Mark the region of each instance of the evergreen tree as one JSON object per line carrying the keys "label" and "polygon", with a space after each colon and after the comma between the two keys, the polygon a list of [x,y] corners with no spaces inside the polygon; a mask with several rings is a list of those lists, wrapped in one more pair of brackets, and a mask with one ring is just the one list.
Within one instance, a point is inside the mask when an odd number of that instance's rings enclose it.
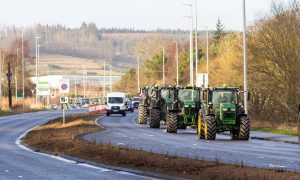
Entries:
{"label": "evergreen tree", "polygon": [[214,44],[218,44],[226,35],[226,32],[224,30],[225,28],[221,22],[220,18],[219,17],[216,25],[216,31],[214,31],[213,36],[213,38]]}

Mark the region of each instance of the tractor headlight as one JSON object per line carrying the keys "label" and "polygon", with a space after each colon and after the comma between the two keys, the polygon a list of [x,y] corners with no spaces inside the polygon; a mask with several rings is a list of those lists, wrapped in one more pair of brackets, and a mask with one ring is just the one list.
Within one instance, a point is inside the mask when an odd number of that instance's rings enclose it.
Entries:
{"label": "tractor headlight", "polygon": [[233,108],[229,110],[233,111],[237,111],[236,110],[235,108]]}
{"label": "tractor headlight", "polygon": [[228,108],[224,108],[221,110],[225,111],[228,111]]}

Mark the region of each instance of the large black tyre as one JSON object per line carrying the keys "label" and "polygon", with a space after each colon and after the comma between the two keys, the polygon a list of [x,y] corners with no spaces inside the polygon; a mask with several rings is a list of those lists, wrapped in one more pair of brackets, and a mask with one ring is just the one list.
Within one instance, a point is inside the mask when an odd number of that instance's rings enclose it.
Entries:
{"label": "large black tyre", "polygon": [[177,113],[173,112],[169,112],[171,113],[168,113],[167,120],[167,128],[166,128],[168,133],[177,133],[177,119],[178,121]]}
{"label": "large black tyre", "polygon": [[204,125],[205,125],[204,121],[202,119],[201,124],[201,126],[199,135],[200,139],[205,139]]}
{"label": "large black tyre", "polygon": [[154,108],[150,110],[150,128],[160,128],[160,126],[161,114],[160,109],[159,109]]}
{"label": "large black tyre", "polygon": [[241,117],[240,118],[240,124],[239,139],[242,140],[249,140],[250,134],[250,120],[247,116],[243,116]]}
{"label": "large black tyre", "polygon": [[139,108],[138,123],[141,124],[147,124],[147,108],[144,106],[140,106]]}
{"label": "large black tyre", "polygon": [[206,116],[205,122],[204,125],[204,129],[205,139],[208,140],[214,140],[216,139],[217,125],[215,117],[211,116]]}

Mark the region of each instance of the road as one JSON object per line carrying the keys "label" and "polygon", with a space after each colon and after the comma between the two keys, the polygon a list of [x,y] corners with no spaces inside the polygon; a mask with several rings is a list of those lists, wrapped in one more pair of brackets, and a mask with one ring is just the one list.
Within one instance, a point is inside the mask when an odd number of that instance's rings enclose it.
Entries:
{"label": "road", "polygon": [[[21,135],[25,132],[39,124],[43,123],[49,120],[53,119],[62,115],[62,111],[40,111],[42,112],[29,113],[3,117],[0,117],[0,180],[5,179],[61,179],[73,179],[117,179],[149,179],[151,178],[136,175],[131,173],[111,170],[65,160],[61,158],[33,152],[20,147],[16,142]],[[65,114],[72,114],[85,111],[86,110],[68,110]]]}
{"label": "road", "polygon": [[161,153],[186,157],[209,160],[233,164],[236,163],[254,167],[267,168],[281,169],[300,172],[300,149],[298,145],[285,143],[268,141],[252,139],[248,141],[233,141],[226,135],[217,135],[217,141],[209,141],[199,140],[194,130],[190,129],[184,130],[179,130],[178,134],[168,134],[165,129],[151,129],[146,125],[137,125],[136,120],[137,112],[133,113],[127,113],[127,117],[122,117],[118,115],[108,117],[104,117],[98,121],[107,131],[93,133],[85,136],[83,138],[90,141],[104,142],[108,142],[116,145],[145,150],[146,151]]}

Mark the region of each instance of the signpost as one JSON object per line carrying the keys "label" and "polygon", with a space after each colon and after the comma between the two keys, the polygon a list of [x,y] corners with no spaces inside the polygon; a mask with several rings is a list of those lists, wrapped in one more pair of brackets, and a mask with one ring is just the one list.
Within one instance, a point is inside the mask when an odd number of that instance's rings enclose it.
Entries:
{"label": "signpost", "polygon": [[69,79],[63,79],[60,81],[59,88],[59,92],[62,94],[68,94],[70,89],[69,86],[70,82],[69,84]]}
{"label": "signpost", "polygon": [[64,104],[68,104],[68,97],[62,96],[60,98],[60,104],[62,105],[63,113],[63,126],[65,123],[65,115]]}
{"label": "signpost", "polygon": [[198,79],[196,83],[196,86],[199,87],[208,88],[208,74],[206,73],[198,73],[197,77],[198,76],[197,80]]}

